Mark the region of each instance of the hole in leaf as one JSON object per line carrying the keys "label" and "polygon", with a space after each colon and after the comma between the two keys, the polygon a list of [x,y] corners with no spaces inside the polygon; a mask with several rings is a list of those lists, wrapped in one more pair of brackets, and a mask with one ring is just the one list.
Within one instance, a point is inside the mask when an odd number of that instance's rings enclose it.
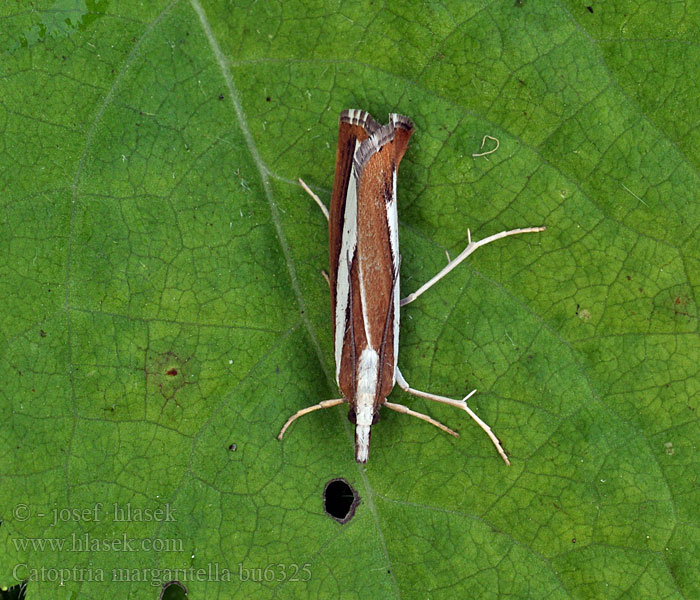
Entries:
{"label": "hole in leaf", "polygon": [[27,582],[23,580],[23,582],[5,589],[0,588],[0,600],[25,600],[26,594]]}
{"label": "hole in leaf", "polygon": [[188,592],[186,587],[178,581],[170,581],[163,584],[159,600],[187,600],[188,596]]}
{"label": "hole in leaf", "polygon": [[354,515],[356,508],[360,501],[360,497],[344,478],[338,478],[330,481],[326,484],[323,494],[324,505],[324,509],[327,514],[342,524],[347,523]]}

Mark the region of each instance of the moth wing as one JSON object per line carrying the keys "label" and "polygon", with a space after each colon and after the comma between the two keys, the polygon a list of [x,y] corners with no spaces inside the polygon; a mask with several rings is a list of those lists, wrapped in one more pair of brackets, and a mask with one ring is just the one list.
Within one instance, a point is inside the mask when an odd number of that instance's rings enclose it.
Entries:
{"label": "moth wing", "polygon": [[366,346],[378,352],[380,373],[374,409],[391,391],[394,385],[394,369],[398,355],[399,309],[399,268],[400,264],[396,188],[398,166],[407,148],[413,129],[411,120],[401,115],[391,114],[389,123],[376,131],[360,145],[355,155],[355,173],[358,181],[357,238],[356,259],[351,270],[353,288],[360,291],[353,300],[353,325],[356,351],[359,355]]}
{"label": "moth wing", "polygon": [[350,109],[341,112],[339,119],[339,127],[335,174],[331,201],[329,221],[329,252],[331,304],[333,323],[336,370],[336,379],[343,392],[339,377],[346,325],[345,318],[350,306],[350,264],[356,248],[356,223],[357,203],[356,182],[353,171],[354,156],[361,143],[382,127],[365,111]]}
{"label": "moth wing", "polygon": [[345,111],[341,115],[335,181],[331,208],[330,233],[331,293],[334,324],[334,336],[337,382],[344,395],[352,403],[356,391],[358,362],[363,350],[370,347],[380,358],[380,376],[377,387],[377,397],[390,392],[394,385],[393,370],[398,348],[398,230],[395,195],[397,167],[407,147],[414,126],[408,117],[391,114],[389,124],[380,127],[367,113]]}

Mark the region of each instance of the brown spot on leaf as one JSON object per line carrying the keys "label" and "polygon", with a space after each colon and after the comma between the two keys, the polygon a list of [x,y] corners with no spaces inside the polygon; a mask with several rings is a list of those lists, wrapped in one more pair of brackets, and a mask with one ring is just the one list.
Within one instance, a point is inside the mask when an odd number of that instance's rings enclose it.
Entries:
{"label": "brown spot on leaf", "polygon": [[167,401],[173,400],[177,406],[180,406],[177,397],[179,391],[185,386],[193,383],[192,372],[191,356],[184,358],[172,351],[157,353],[152,350],[148,354],[145,370],[146,386],[149,393],[155,393],[161,396]]}
{"label": "brown spot on leaf", "polygon": [[689,298],[682,296],[676,296],[673,301],[674,309],[674,315],[690,316],[688,312],[685,308],[690,301]]}

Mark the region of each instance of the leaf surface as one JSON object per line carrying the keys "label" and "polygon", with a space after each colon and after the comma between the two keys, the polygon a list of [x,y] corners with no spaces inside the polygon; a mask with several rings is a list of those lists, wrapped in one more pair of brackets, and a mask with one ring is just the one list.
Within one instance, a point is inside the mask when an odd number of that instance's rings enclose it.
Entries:
{"label": "leaf surface", "polygon": [[[3,6],[0,75],[1,292],[6,304],[0,321],[1,427],[0,490],[0,583],[9,586],[28,578],[27,598],[157,598],[163,582],[181,580],[192,598],[691,598],[700,595],[697,457],[700,352],[697,301],[700,266],[698,223],[700,12],[691,4],[541,2],[269,2],[56,0]],[[503,441],[513,465],[504,467],[487,438],[463,413],[394,391],[391,398],[460,430],[456,440],[410,417],[385,411],[374,431],[369,465],[354,464],[352,430],[342,406],[303,417],[280,443],[275,437],[288,415],[305,406],[336,397],[328,293],[320,271],[328,266],[326,219],[295,181],[301,176],[327,203],[333,178],[338,113],[344,108],[363,108],[385,123],[389,112],[408,114],[417,125],[398,183],[403,294],[417,289],[468,243],[506,229],[545,224],[547,232],[504,239],[486,247],[402,312],[400,365],[411,386],[458,399],[477,387],[470,404]],[[345,477],[361,498],[355,517],[343,526],[324,514],[322,490],[332,478]],[[498,151],[477,158],[484,135],[498,139]]]}

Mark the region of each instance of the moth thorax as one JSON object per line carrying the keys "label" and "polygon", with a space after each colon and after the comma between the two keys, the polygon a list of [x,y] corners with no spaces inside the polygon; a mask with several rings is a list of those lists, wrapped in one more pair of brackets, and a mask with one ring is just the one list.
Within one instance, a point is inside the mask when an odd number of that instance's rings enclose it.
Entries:
{"label": "moth thorax", "polygon": [[370,348],[365,348],[361,354],[357,369],[357,384],[355,400],[355,430],[356,462],[367,462],[369,454],[370,430],[374,417],[374,407],[379,379],[378,367],[379,363],[379,356],[376,351]]}

